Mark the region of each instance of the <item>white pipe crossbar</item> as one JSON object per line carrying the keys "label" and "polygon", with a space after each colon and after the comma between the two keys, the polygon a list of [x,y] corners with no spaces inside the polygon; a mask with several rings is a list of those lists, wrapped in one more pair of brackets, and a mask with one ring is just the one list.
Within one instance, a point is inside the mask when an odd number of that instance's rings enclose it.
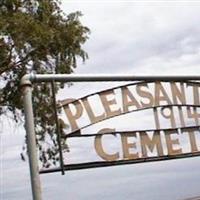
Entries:
{"label": "white pipe crossbar", "polygon": [[21,83],[23,86],[24,82],[24,81],[39,82],[48,82],[52,81],[63,82],[91,82],[110,81],[183,81],[196,80],[200,80],[200,76],[198,75],[137,75],[117,74],[67,74],[28,74],[23,77]]}

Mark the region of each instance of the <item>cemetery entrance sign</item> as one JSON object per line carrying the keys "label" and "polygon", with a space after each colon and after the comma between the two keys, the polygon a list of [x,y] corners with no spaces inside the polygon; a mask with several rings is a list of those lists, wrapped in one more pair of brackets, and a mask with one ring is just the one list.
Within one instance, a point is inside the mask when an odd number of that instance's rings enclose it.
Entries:
{"label": "cemetery entrance sign", "polygon": [[34,129],[31,94],[31,84],[35,82],[87,82],[120,81],[130,81],[127,83],[98,92],[92,93],[78,99],[69,97],[62,99],[57,102],[57,108],[62,111],[58,118],[56,111],[55,123],[58,127],[62,126],[62,136],[58,133],[60,153],[60,166],[47,169],[41,169],[39,173],[46,173],[50,172],[70,170],[99,167],[125,164],[172,159],[182,158],[200,155],[200,128],[199,124],[200,114],[200,76],[142,76],[120,75],[31,75],[23,76],[22,83],[23,88],[26,122],[26,128],[28,139],[28,147],[30,162],[31,174],[35,177],[32,181],[33,190],[38,187],[34,181],[39,180],[36,153],[35,134]]}
{"label": "cemetery entrance sign", "polygon": [[[70,127],[70,131],[65,136],[67,139],[69,147],[72,151],[79,147],[81,150],[77,153],[80,158],[82,153],[83,158],[81,163],[77,163],[75,159],[69,159],[73,152],[65,153],[65,169],[71,169],[107,166],[111,165],[141,162],[186,157],[199,155],[200,146],[199,142],[199,125],[200,111],[199,113],[200,99],[199,92],[200,86],[200,82],[188,81],[187,82],[181,81],[142,81],[134,83],[128,84],[108,89],[103,91],[88,95],[79,99],[74,99],[68,98],[58,102],[66,118],[61,121],[67,121]],[[135,123],[134,115],[131,115],[131,124],[126,122],[126,120],[119,116],[138,111],[143,111],[148,110],[148,116],[151,124],[151,128],[146,128],[147,126],[142,120],[145,116],[141,116],[141,126],[140,130],[131,129],[133,123]],[[112,128],[103,126],[95,133],[88,132],[82,134],[82,130],[90,126],[115,117],[118,118],[116,127],[121,123],[127,124],[130,130],[118,130],[111,122]],[[90,150],[90,159],[85,159],[89,162],[84,162],[84,158],[88,156],[81,152],[84,148],[88,148],[86,142],[94,144],[89,146]],[[77,145],[74,138],[78,138]],[[84,138],[85,142],[82,142],[80,138]],[[74,142],[69,142],[72,137]],[[73,160],[72,164],[69,160]]]}

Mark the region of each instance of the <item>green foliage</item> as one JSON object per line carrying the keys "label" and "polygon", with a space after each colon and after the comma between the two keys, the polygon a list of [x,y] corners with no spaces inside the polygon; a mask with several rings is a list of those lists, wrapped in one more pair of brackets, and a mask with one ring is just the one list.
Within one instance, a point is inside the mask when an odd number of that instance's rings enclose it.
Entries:
{"label": "green foliage", "polygon": [[[59,7],[60,3],[56,0],[0,0],[0,73],[1,77],[0,92],[0,114],[4,114],[8,110],[12,112],[15,120],[17,121],[19,116],[19,111],[23,111],[19,83],[22,76],[29,71],[33,71],[36,73],[72,73],[75,66],[76,68],[77,58],[81,58],[84,62],[87,57],[87,53],[81,48],[88,38],[89,29],[81,24],[79,18],[81,17],[81,13],[77,12],[65,15]],[[36,127],[38,138],[38,144],[40,147],[41,153],[40,159],[43,161],[44,165],[50,160],[57,160],[57,148],[55,145],[54,149],[44,148],[41,146],[41,142],[45,141],[45,138],[49,136],[56,145],[55,134],[55,123],[53,113],[52,99],[50,93],[51,88],[49,85],[42,84],[38,85],[34,85],[33,96]],[[57,85],[56,92],[59,88]]]}

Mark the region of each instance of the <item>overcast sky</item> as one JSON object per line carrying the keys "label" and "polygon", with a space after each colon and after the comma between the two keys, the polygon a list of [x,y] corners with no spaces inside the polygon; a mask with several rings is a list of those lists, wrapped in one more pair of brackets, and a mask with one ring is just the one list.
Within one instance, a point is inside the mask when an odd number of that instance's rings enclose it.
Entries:
{"label": "overcast sky", "polygon": [[[91,31],[90,38],[84,46],[89,55],[89,59],[83,65],[81,61],[74,73],[97,73],[150,74],[148,75],[157,74],[200,74],[200,28],[199,24],[200,18],[200,2],[196,1],[119,1],[115,0],[103,1],[90,1],[62,0],[62,7],[64,12],[68,13],[79,10],[84,14],[81,20],[83,24],[89,27]],[[108,200],[112,199],[125,200],[133,199],[140,200],[148,199],[157,200],[185,199],[191,197],[200,196],[200,158],[190,158],[181,160],[150,163],[116,167],[69,172],[62,176],[58,173],[50,174],[41,176],[44,199],[53,200],[62,200],[66,199],[77,200],[103,199]],[[0,129],[1,144],[0,159],[1,164],[0,183],[0,191],[1,199],[12,200],[31,199],[31,190],[30,186],[28,162],[22,162],[19,155],[24,141],[24,130],[20,127],[16,132],[16,128],[9,122],[5,122]],[[97,86],[74,84],[75,85],[67,90],[67,95],[71,97],[79,97],[88,93],[104,87],[102,84]],[[59,92],[58,99],[62,98],[65,90]]]}

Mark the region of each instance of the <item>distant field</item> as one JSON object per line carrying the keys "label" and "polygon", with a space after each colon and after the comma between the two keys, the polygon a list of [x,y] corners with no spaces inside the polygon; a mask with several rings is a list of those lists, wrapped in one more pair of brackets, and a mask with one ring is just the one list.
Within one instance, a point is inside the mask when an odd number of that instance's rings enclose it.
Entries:
{"label": "distant field", "polygon": [[195,196],[197,197],[193,197],[185,199],[183,200],[200,200],[200,196]]}

